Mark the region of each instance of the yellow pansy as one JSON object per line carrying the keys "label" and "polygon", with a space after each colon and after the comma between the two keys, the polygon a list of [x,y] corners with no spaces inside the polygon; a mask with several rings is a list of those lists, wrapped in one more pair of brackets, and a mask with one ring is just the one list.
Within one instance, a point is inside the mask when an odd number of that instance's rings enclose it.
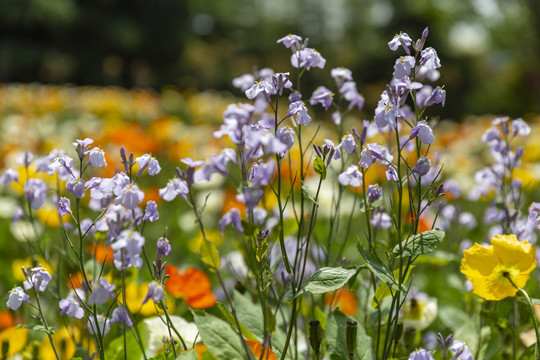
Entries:
{"label": "yellow pansy", "polygon": [[6,342],[9,344],[9,348],[7,354],[8,357],[19,353],[25,348],[28,336],[29,330],[23,328],[19,328],[15,325],[0,332],[0,344]]}
{"label": "yellow pansy", "polygon": [[537,263],[535,259],[535,247],[526,241],[519,241],[515,235],[496,235],[491,240],[491,245],[487,246],[483,246],[476,244],[468,250],[464,250],[464,257],[461,263],[461,271],[473,285],[473,292],[478,295],[487,300],[499,300],[511,296],[515,296],[517,290],[512,284],[509,279],[519,288],[523,288],[530,277],[530,272],[536,267]]}

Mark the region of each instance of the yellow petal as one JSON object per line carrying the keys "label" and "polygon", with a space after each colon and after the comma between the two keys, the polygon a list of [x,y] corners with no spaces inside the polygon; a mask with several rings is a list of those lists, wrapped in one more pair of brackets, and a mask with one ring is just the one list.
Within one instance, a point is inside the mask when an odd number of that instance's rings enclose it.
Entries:
{"label": "yellow petal", "polygon": [[482,246],[477,243],[468,250],[464,250],[464,257],[461,263],[461,272],[466,275],[469,280],[472,281],[470,277],[488,276],[492,273],[494,268],[499,264],[499,260],[494,255],[493,250],[493,246],[487,246],[489,247]]}
{"label": "yellow petal", "polygon": [[528,242],[525,241],[521,242],[517,239],[516,235],[496,235],[491,240],[494,250],[494,252],[502,264],[517,268],[522,273],[530,273],[536,266],[535,253],[536,251],[534,246]]}

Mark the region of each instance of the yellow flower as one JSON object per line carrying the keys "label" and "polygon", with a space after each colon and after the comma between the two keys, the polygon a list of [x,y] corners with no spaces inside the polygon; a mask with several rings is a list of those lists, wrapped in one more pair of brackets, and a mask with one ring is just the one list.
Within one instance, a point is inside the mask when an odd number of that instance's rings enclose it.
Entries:
{"label": "yellow flower", "polygon": [[499,300],[511,296],[515,296],[517,290],[512,284],[509,279],[519,288],[523,288],[530,277],[530,272],[536,267],[537,263],[535,259],[535,247],[526,241],[519,241],[515,235],[496,235],[491,240],[492,245],[487,246],[483,246],[476,244],[469,249],[464,251],[464,257],[461,263],[461,271],[473,285],[473,292],[478,295],[487,300]]}

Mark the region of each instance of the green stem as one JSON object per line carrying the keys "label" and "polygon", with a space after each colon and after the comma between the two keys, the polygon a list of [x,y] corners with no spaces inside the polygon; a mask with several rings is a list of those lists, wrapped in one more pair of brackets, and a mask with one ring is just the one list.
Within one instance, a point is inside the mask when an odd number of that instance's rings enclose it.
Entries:
{"label": "green stem", "polygon": [[40,317],[41,321],[44,326],[46,330],[47,335],[54,352],[57,360],[60,360],[57,350],[54,343],[51,335],[50,328],[49,328],[44,315],[43,316],[42,308],[40,304],[38,292],[36,288],[34,286],[34,290],[38,307]]}
{"label": "green stem", "polygon": [[534,360],[540,360],[540,339],[538,323],[532,302],[528,294],[524,289],[517,286],[506,272],[504,275],[514,287],[525,299],[528,305],[530,310],[533,323],[536,337],[535,349],[535,353]]}

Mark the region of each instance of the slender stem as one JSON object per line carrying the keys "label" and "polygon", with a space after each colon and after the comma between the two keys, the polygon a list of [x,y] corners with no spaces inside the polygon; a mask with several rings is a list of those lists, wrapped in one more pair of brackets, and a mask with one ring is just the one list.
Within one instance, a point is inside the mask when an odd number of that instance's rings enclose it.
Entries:
{"label": "slender stem", "polygon": [[54,343],[51,335],[49,326],[48,325],[42,310],[41,304],[40,304],[38,291],[34,286],[35,297],[36,295],[36,300],[38,308],[41,321],[45,328],[47,333],[48,338],[50,342],[54,352],[57,360],[60,360],[57,350]]}
{"label": "slender stem", "polygon": [[535,349],[535,353],[534,360],[540,360],[540,337],[538,323],[533,305],[531,300],[528,294],[524,289],[517,286],[510,277],[508,273],[502,274],[507,278],[514,288],[518,290],[525,299],[528,305],[530,310],[533,323],[536,337]]}

